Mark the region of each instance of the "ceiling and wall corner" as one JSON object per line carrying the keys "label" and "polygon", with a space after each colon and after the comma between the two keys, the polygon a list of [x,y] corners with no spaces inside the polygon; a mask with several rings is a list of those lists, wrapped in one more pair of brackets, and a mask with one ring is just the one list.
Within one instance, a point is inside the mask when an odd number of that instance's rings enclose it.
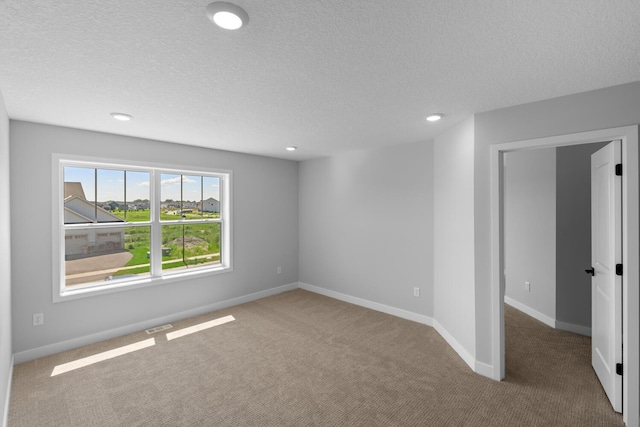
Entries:
{"label": "ceiling and wall corner", "polygon": [[[250,24],[237,31],[220,30],[205,15],[206,2],[140,0],[133,2],[39,2],[32,0],[5,0],[0,3],[0,86],[11,119],[78,128],[240,152],[299,160],[336,154],[344,151],[429,140],[473,114],[496,109],[640,80],[640,4],[635,0],[575,2],[540,1],[522,2],[452,0],[445,2],[408,1],[390,8],[386,1],[350,2],[331,0],[319,2],[241,0],[238,4],[250,15]],[[122,124],[111,119],[111,111],[132,114],[135,119]],[[445,113],[444,120],[428,124],[424,117],[433,112]],[[292,154],[283,150],[289,144],[300,148]]]}

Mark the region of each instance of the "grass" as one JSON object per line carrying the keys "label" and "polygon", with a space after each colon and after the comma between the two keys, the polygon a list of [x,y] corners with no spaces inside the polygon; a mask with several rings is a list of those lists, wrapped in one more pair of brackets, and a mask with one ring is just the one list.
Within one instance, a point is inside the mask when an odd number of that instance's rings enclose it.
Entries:
{"label": "grass", "polygon": [[[163,257],[162,270],[167,270],[189,266],[220,261],[220,255],[215,255],[220,253],[220,224],[174,224],[162,226],[162,247],[171,249],[169,255]],[[125,248],[132,254],[132,258],[127,262],[126,267],[140,266],[135,268],[122,269],[112,275],[117,276],[128,274],[141,274],[150,272],[150,260],[148,256],[150,249],[150,227],[145,226],[125,228]],[[138,221],[148,221],[148,211],[132,211],[127,214],[128,221]],[[167,215],[165,219],[177,219],[180,217]],[[124,212],[113,212],[120,215],[124,218]],[[187,262],[183,261],[183,251]],[[188,245],[190,241],[196,243]],[[132,214],[136,215],[133,219]],[[183,243],[183,234],[185,238]]]}
{"label": "grass", "polygon": [[[145,210],[127,211],[126,214],[126,220],[129,222],[141,222],[150,221],[150,209]],[[186,213],[184,219],[220,218],[220,214],[212,212],[204,212],[203,216],[197,213]],[[182,219],[182,215],[178,214],[171,214],[168,212],[174,212],[177,210],[163,210],[160,214],[160,220],[178,220]],[[124,220],[125,218],[125,212],[121,209],[116,211],[111,211],[112,214]]]}
{"label": "grass", "polygon": [[[166,270],[183,267],[187,266],[215,262],[220,260],[220,256],[218,255],[210,258],[204,259],[196,259],[194,263],[186,265],[181,259],[173,262],[167,263],[163,263],[162,269]],[[113,272],[113,276],[118,276],[128,274],[135,274],[150,273],[150,267],[151,266],[147,265],[136,268],[120,270],[114,273]]]}
{"label": "grass", "polygon": [[150,270],[150,266],[143,266],[137,268],[120,270],[112,274],[114,275],[112,276],[116,276],[128,274],[135,274],[148,273]]}
{"label": "grass", "polygon": [[[220,224],[173,224],[162,226],[162,247],[170,250],[169,255],[163,257],[162,269],[167,270],[181,267],[219,261],[221,255],[212,255],[220,253]],[[139,227],[126,227],[125,232],[125,248],[132,254],[132,258],[127,262],[126,267],[140,266],[139,267],[119,270],[114,275],[149,273],[150,269],[150,260],[148,254],[150,250],[150,227],[141,226]],[[183,259],[183,251],[186,259],[186,265]],[[186,247],[182,238],[184,234]],[[189,242],[195,242],[190,245]],[[165,261],[174,261],[168,263]]]}
{"label": "grass", "polygon": [[145,246],[134,247],[134,249],[129,249],[129,251],[133,256],[130,261],[125,266],[132,266],[142,264],[148,264],[150,259],[146,256],[149,250],[149,246],[148,244]]}

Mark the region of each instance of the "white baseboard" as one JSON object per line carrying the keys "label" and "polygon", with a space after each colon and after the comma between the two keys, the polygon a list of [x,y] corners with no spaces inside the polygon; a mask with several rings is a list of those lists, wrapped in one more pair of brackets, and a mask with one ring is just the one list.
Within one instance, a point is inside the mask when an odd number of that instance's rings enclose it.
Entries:
{"label": "white baseboard", "polygon": [[500,381],[500,378],[497,378],[494,374],[493,370],[493,366],[476,360],[475,363],[475,367],[474,371],[478,374],[494,380]]}
{"label": "white baseboard", "polygon": [[6,394],[3,411],[3,419],[2,426],[7,427],[8,423],[9,407],[12,382],[13,369],[14,365],[14,356],[12,356],[10,363]]}
{"label": "white baseboard", "polygon": [[298,288],[298,282],[285,285],[207,305],[157,318],[144,321],[122,327],[109,330],[40,347],[16,353],[15,354],[15,363],[21,363],[76,348],[124,335],[140,331],[163,324],[215,311],[249,302]]}
{"label": "white baseboard", "polygon": [[534,309],[507,296],[504,297],[504,302],[509,305],[528,315],[541,322],[553,328],[557,327],[556,326],[556,320]]}
{"label": "white baseboard", "polygon": [[305,283],[300,281],[299,288],[306,290],[333,298],[398,317],[427,325],[433,327],[473,371],[481,375],[491,378],[493,377],[493,367],[484,363],[476,361],[474,357],[436,320],[431,317],[415,313],[352,296]]}
{"label": "white baseboard", "polygon": [[474,372],[476,363],[475,357],[470,354],[439,322],[435,320],[434,328],[442,337],[463,360]]}
{"label": "white baseboard", "polygon": [[301,282],[299,284],[299,288],[336,299],[356,305],[385,313],[408,320],[424,324],[429,326],[433,326],[433,318],[405,310],[367,300],[323,288],[305,283]]}
{"label": "white baseboard", "polygon": [[591,336],[591,328],[586,326],[574,324],[557,320],[542,313],[541,313],[534,309],[507,296],[505,296],[503,301],[507,304],[553,328],[586,336]]}
{"label": "white baseboard", "polygon": [[566,331],[582,335],[591,337],[592,330],[591,327],[584,326],[556,320],[555,324],[557,329]]}

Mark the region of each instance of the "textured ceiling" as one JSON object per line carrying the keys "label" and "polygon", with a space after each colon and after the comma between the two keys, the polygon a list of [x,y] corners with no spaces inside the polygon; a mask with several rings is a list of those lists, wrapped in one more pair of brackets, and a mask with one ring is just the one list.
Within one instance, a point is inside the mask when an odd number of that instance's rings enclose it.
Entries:
{"label": "textured ceiling", "polygon": [[[537,0],[533,1],[475,0],[236,0],[250,15],[249,25],[236,32],[221,30],[207,20],[204,9],[210,0],[91,0],[57,1],[0,0],[0,89],[11,118],[297,160],[329,155],[348,150],[427,140],[474,113],[640,80],[640,0]],[[108,115],[116,110],[136,117],[130,122],[117,122]],[[432,125],[423,119],[430,112],[445,112],[445,119]],[[284,152],[286,145],[299,146],[297,153]]]}

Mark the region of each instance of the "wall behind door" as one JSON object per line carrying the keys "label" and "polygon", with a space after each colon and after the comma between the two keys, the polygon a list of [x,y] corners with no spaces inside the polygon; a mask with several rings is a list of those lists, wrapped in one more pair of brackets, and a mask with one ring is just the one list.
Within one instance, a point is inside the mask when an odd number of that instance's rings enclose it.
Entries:
{"label": "wall behind door", "polygon": [[574,325],[591,329],[591,277],[584,272],[591,264],[591,206],[590,163],[591,155],[607,143],[599,143],[562,147],[558,147],[556,158],[557,165],[556,204],[557,208],[556,227],[556,252],[557,256],[556,281],[556,320],[566,325],[560,325],[561,330]]}
{"label": "wall behind door", "polygon": [[[506,280],[505,296],[507,301],[531,315],[550,325],[554,324],[556,313],[555,291],[556,287],[556,228],[555,224],[556,216],[556,148],[549,148],[526,151],[511,152],[505,155],[505,177],[504,181],[505,207],[505,258]],[[525,282],[530,282],[530,291],[525,290]]]}
{"label": "wall behind door", "polygon": [[[591,326],[591,280],[584,270],[591,266],[591,224],[590,163],[591,155],[607,143],[599,143],[508,153],[506,157],[505,188],[505,233],[506,297],[538,319],[558,328],[589,335]],[[531,291],[524,291],[524,281],[530,281]]]}

